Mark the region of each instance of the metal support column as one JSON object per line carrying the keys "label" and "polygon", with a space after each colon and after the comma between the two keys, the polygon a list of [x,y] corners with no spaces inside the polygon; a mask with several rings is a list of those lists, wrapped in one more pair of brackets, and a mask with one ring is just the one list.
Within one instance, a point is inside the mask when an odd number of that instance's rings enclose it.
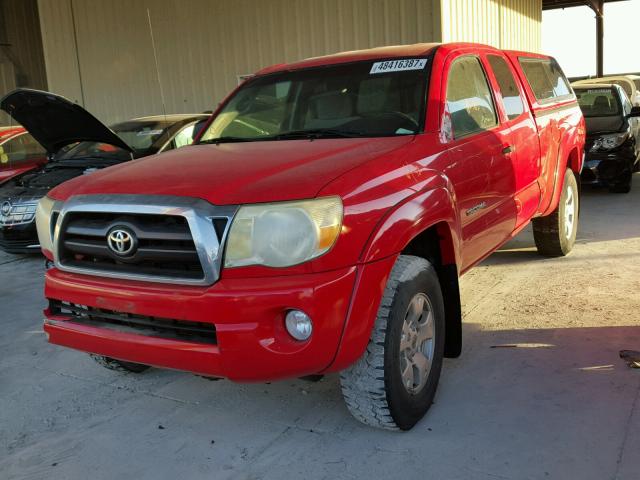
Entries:
{"label": "metal support column", "polygon": [[596,61],[596,73],[598,77],[602,77],[604,74],[604,14],[603,10],[604,4],[604,0],[592,0],[590,5],[596,15],[596,40],[597,44]]}

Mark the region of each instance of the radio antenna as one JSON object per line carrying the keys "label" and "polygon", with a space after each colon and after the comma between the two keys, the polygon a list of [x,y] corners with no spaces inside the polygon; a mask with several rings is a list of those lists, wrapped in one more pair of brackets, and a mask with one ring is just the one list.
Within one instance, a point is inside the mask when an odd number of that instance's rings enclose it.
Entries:
{"label": "radio antenna", "polygon": [[159,87],[162,106],[162,110],[166,122],[167,116],[166,111],[165,100],[160,74],[155,42],[153,32],[151,17],[149,8],[147,8],[147,12],[149,27],[150,35],[154,58],[158,85]]}

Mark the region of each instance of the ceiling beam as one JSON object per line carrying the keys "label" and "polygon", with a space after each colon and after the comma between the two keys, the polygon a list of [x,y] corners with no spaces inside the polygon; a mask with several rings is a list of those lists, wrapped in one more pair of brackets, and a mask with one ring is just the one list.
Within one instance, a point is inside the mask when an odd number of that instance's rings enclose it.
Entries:
{"label": "ceiling beam", "polygon": [[[598,0],[543,0],[542,5],[543,10],[560,9],[575,7],[580,6],[588,6],[592,9],[598,14],[603,14],[599,9],[598,4]],[[604,0],[603,3],[607,3],[621,1],[625,0]]]}

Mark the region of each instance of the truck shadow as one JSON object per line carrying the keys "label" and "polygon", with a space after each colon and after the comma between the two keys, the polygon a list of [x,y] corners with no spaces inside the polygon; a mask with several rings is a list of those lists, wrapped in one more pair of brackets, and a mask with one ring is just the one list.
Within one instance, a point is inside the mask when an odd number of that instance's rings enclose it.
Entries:
{"label": "truck shadow", "polygon": [[[633,189],[629,194],[611,194],[604,188],[587,186],[582,189],[581,198],[581,207],[579,228],[575,249],[579,250],[581,245],[632,239],[640,239],[640,217],[637,206],[640,202],[640,174],[635,174]],[[487,258],[481,265],[496,265],[509,264],[544,259],[537,254],[533,236],[532,228],[530,224],[517,236]],[[589,258],[605,258],[638,256],[637,253],[623,251],[613,254],[607,253],[601,254],[590,252]],[[560,260],[580,261],[580,257],[571,255]]]}

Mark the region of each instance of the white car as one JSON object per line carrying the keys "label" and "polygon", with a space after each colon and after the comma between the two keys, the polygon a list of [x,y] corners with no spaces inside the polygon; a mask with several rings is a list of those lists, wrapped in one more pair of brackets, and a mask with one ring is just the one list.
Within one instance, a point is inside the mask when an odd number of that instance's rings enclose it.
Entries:
{"label": "white car", "polygon": [[572,85],[601,84],[615,84],[621,86],[634,106],[640,106],[640,76],[636,75],[621,75],[617,76],[611,76],[581,80],[572,83]]}

